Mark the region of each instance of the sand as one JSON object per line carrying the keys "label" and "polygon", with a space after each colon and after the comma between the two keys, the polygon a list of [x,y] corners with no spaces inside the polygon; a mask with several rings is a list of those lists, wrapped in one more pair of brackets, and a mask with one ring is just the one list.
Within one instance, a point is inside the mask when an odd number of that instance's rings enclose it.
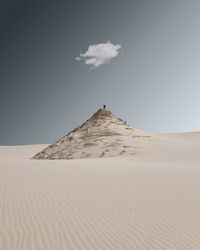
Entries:
{"label": "sand", "polygon": [[157,140],[150,142],[141,142],[136,149],[135,155],[127,157],[122,157],[95,159],[65,160],[31,160],[28,159],[48,145],[39,145],[12,147],[0,147],[0,250],[7,250],[99,250],[148,250],[183,250],[200,250],[200,133],[189,133],[185,134],[157,135]]}
{"label": "sand", "polygon": [[143,131],[137,129],[133,127],[126,122],[112,114],[112,112],[106,109],[100,109],[91,116],[91,117],[79,126],[74,129],[44,149],[33,156],[33,159],[73,159],[96,158],[104,158],[120,156],[130,156],[135,155],[135,149],[142,143],[148,144],[149,141],[157,141],[157,135],[147,133]]}

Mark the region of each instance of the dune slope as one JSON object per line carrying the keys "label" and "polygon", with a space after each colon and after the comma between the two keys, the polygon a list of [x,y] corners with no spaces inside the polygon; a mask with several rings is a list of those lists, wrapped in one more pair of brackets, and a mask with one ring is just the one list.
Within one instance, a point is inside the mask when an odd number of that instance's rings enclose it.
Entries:
{"label": "dune slope", "polygon": [[144,142],[138,146],[134,155],[130,157],[125,157],[94,159],[64,160],[34,160],[28,159],[33,155],[47,145],[39,145],[15,147],[0,147],[0,249],[5,250],[90,250],[119,250],[144,250],[195,250],[200,249],[200,168],[199,145],[200,133],[195,134],[171,135],[157,135],[156,140],[148,143]]}
{"label": "dune slope", "polygon": [[89,119],[80,126],[76,128],[60,139],[46,148],[36,154],[32,159],[69,159],[92,158],[99,158],[121,156],[130,156],[135,154],[135,148],[138,142],[142,141],[147,142],[151,139],[151,135],[139,130],[134,128],[121,119],[113,115],[109,110],[105,109],[100,109],[92,115],[90,119]]}

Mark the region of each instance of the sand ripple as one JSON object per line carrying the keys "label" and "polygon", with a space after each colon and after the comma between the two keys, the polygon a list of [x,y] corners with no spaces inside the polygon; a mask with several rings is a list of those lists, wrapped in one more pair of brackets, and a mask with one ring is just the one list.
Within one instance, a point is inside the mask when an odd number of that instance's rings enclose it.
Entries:
{"label": "sand ripple", "polygon": [[124,249],[137,250],[141,249],[164,250],[200,249],[200,169],[197,163],[164,163],[156,162],[152,163],[134,162],[130,159],[122,160],[107,159],[71,161],[33,161],[29,160],[11,161],[3,159],[0,164],[0,249],[5,250],[64,250],[68,249],[87,250],[111,250]]}

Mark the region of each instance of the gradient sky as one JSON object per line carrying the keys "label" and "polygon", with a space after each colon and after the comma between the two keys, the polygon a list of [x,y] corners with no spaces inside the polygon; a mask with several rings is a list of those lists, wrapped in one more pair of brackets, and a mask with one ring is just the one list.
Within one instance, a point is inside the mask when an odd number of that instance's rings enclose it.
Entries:
{"label": "gradient sky", "polygon": [[[200,130],[200,0],[194,0],[76,0],[66,1],[54,0],[1,0],[0,7],[0,30],[1,34],[0,47],[0,145],[51,143],[85,121],[99,108],[104,104],[116,115],[122,118],[135,127],[152,132],[179,132]],[[121,54],[109,63],[92,70],[83,63],[74,60],[80,53],[86,51],[90,44],[108,42],[122,45]]]}

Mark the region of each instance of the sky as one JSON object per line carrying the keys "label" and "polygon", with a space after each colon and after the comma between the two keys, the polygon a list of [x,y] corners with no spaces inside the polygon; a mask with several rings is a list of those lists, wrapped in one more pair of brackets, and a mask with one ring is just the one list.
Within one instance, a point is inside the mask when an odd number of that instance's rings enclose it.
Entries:
{"label": "sky", "polygon": [[[83,0],[55,0],[1,0],[0,7],[0,145],[13,145],[51,143],[64,135],[75,127],[80,125],[104,104],[115,115],[123,119],[133,126],[146,131],[159,133],[195,131],[200,131],[200,4],[200,0]],[[93,67],[86,63],[86,59],[83,55],[87,52],[90,45],[104,44],[108,42],[120,46],[117,56],[99,65]]]}

